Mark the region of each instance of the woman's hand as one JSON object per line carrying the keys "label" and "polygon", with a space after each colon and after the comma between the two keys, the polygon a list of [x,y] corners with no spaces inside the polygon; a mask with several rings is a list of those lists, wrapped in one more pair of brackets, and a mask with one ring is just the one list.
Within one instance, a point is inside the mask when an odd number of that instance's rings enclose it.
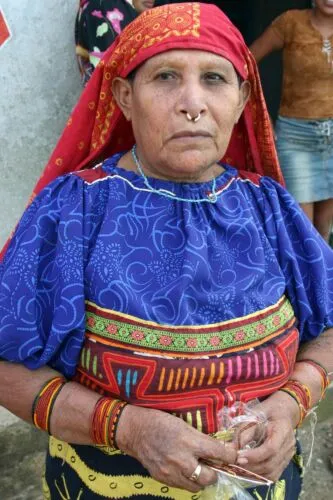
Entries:
{"label": "woman's hand", "polygon": [[[284,470],[295,453],[296,440],[294,430],[297,424],[299,417],[299,409],[297,404],[288,394],[278,391],[258,406],[258,410],[264,412],[268,419],[265,440],[259,447],[247,450],[243,449],[238,452],[237,466],[238,465],[275,482],[280,478]],[[243,437],[241,444],[242,447],[246,446],[246,441],[253,439],[250,432],[247,438]]]}
{"label": "woman's hand", "polygon": [[161,411],[136,407],[129,405],[123,411],[117,428],[116,441],[121,450],[138,460],[149,472],[153,478],[170,486],[181,488],[193,492],[197,492],[206,486],[214,484],[217,480],[216,473],[203,463],[199,478],[195,482],[189,479],[201,459],[213,460],[221,464],[228,464],[235,463],[237,456],[237,452],[235,447],[216,440],[198,431],[190,426],[181,419]]}

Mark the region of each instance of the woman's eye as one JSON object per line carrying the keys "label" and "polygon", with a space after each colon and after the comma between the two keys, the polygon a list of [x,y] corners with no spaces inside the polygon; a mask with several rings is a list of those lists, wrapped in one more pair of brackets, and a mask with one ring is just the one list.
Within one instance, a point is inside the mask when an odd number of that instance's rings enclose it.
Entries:
{"label": "woman's eye", "polygon": [[209,82],[215,83],[224,82],[225,80],[223,76],[217,73],[211,72],[204,74],[204,79]]}
{"label": "woman's eye", "polygon": [[175,78],[175,75],[171,72],[162,72],[157,75],[157,79],[164,81],[166,81],[171,80]]}

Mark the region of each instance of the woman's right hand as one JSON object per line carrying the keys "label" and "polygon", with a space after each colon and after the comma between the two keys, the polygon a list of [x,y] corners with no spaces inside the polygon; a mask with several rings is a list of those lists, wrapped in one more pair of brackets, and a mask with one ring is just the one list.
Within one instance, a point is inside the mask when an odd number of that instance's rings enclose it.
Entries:
{"label": "woman's right hand", "polygon": [[181,419],[162,411],[127,405],[122,413],[117,429],[116,440],[119,447],[122,451],[135,458],[147,469],[153,478],[170,486],[184,489],[192,492],[196,492],[209,485],[216,484],[217,476],[215,472],[203,463],[199,478],[195,482],[189,479],[196,468],[200,459],[212,460],[221,464],[228,464],[235,463],[237,458],[237,451],[232,445],[226,444],[196,430]]}

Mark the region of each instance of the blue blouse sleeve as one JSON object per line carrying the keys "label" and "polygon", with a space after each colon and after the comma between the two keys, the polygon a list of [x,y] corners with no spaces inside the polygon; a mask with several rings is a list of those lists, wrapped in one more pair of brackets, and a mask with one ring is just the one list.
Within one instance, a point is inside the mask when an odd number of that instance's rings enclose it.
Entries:
{"label": "blue blouse sleeve", "polygon": [[263,200],[263,214],[265,233],[275,253],[286,282],[286,293],[293,306],[295,314],[299,321],[299,328],[302,341],[307,341],[316,337],[325,329],[333,325],[333,252],[313,226],[298,204],[288,192],[277,183],[271,179],[263,177],[261,181]]}
{"label": "blue blouse sleeve", "polygon": [[84,338],[85,324],[84,281],[84,265],[86,250],[84,231],[83,204],[84,204],[83,183],[78,177],[72,175],[57,179],[42,191],[24,213],[10,244],[1,267],[0,302],[0,358],[10,361],[23,363],[27,368],[36,369],[47,364],[62,372],[66,376],[73,376]]}

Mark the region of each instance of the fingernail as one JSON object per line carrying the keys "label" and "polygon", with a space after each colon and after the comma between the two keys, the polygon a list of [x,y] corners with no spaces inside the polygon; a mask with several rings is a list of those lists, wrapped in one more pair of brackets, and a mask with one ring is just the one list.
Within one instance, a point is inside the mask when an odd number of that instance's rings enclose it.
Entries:
{"label": "fingernail", "polygon": [[248,459],[244,457],[239,457],[237,460],[237,464],[240,465],[244,465],[248,464]]}

